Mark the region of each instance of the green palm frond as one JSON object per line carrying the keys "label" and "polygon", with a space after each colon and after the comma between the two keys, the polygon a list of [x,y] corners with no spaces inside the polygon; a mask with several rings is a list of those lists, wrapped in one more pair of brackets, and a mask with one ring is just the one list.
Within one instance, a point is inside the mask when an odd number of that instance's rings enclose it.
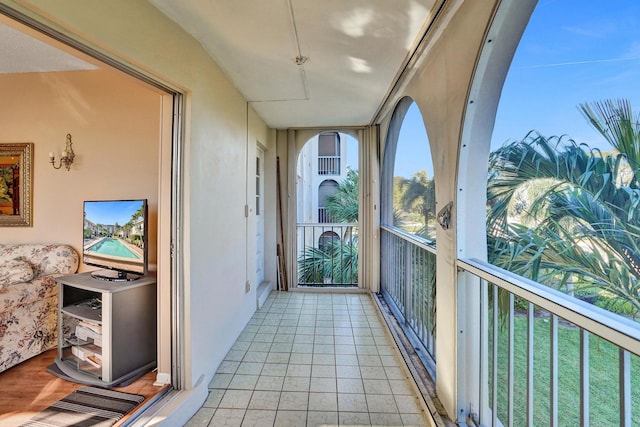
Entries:
{"label": "green palm frond", "polygon": [[490,262],[538,281],[559,287],[572,275],[579,276],[640,311],[640,211],[640,192],[638,176],[640,172],[640,126],[627,101],[604,101],[591,106],[584,104],[580,106],[582,112],[594,127],[617,151],[606,153],[575,142],[565,137],[545,137],[533,131],[521,141],[514,141],[491,153],[488,192],[487,228]]}

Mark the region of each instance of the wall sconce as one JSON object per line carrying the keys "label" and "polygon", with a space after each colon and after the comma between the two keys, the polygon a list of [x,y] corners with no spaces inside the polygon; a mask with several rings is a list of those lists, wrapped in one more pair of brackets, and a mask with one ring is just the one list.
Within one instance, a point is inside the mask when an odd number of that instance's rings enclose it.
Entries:
{"label": "wall sconce", "polygon": [[69,172],[71,165],[74,161],[75,155],[72,148],[71,134],[66,134],[66,148],[62,151],[60,160],[58,165],[56,168],[55,161],[55,156],[53,152],[50,152],[49,155],[50,162],[55,169],[60,169],[64,165]]}

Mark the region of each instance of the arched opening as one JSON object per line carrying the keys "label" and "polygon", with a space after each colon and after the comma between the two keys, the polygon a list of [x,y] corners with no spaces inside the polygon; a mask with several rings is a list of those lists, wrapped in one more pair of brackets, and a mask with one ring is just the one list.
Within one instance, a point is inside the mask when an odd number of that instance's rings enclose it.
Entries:
{"label": "arched opening", "polygon": [[[478,365],[465,367],[468,372],[478,372],[478,378],[466,380],[459,401],[477,402],[477,423],[544,424],[597,424],[638,423],[640,417],[629,409],[640,404],[640,396],[630,392],[633,377],[630,372],[638,358],[620,356],[630,351],[628,345],[614,340],[618,327],[602,327],[637,314],[634,297],[620,290],[638,285],[637,263],[622,250],[631,239],[637,239],[638,216],[630,213],[627,195],[638,191],[633,157],[624,153],[639,140],[625,137],[640,131],[632,113],[640,101],[636,74],[627,72],[638,56],[630,54],[637,29],[638,5],[632,1],[616,1],[616,6],[567,2],[502,2],[487,36],[469,98],[461,146],[458,193],[458,289],[464,289],[460,329],[466,332],[461,347]],[[600,392],[607,393],[611,405],[589,405]],[[598,342],[598,367],[589,351]],[[593,302],[616,313],[608,313],[589,305]],[[527,390],[527,384],[551,384]],[[475,217],[469,212],[487,212]],[[625,138],[630,144],[616,144]],[[594,321],[600,329],[588,327]],[[577,311],[581,317],[570,317]]]}
{"label": "arched opening", "polygon": [[296,168],[296,199],[297,221],[296,244],[297,286],[315,287],[322,286],[353,287],[358,286],[358,226],[359,204],[358,175],[358,143],[356,139],[345,133],[334,131],[324,131],[310,138],[300,150]]}
{"label": "arched opening", "polygon": [[404,326],[405,331],[416,347],[423,351],[418,352],[431,375],[435,378],[435,312],[436,282],[435,225],[435,184],[428,137],[419,108],[411,98],[405,97],[398,104],[392,116],[386,141],[383,162],[381,189],[381,234],[380,243],[381,287],[383,295],[394,313]]}
{"label": "arched opening", "polygon": [[327,211],[327,207],[329,204],[332,196],[334,196],[338,190],[339,184],[334,180],[325,180],[320,183],[318,190],[318,223],[327,223],[332,222],[331,218]]}

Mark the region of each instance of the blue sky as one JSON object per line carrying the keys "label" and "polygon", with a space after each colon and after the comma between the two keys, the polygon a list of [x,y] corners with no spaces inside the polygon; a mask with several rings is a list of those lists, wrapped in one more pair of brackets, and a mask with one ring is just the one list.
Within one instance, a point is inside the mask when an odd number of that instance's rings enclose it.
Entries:
{"label": "blue sky", "polygon": [[[521,139],[532,129],[546,136],[566,134],[576,141],[606,150],[610,148],[587,123],[578,109],[579,104],[608,99],[628,98],[635,111],[640,112],[640,0],[609,0],[605,1],[579,0],[540,0],[532,16],[518,47],[505,82],[498,108],[491,147],[498,147],[508,140]],[[426,147],[424,126],[416,108],[408,111],[400,134],[394,175],[410,176],[418,170],[426,169],[431,177],[430,159]]]}
{"label": "blue sky", "polygon": [[120,226],[126,223],[131,219],[132,214],[138,210],[141,205],[141,201],[137,201],[97,201],[85,202],[84,206],[87,219],[96,224],[113,225],[117,222]]}

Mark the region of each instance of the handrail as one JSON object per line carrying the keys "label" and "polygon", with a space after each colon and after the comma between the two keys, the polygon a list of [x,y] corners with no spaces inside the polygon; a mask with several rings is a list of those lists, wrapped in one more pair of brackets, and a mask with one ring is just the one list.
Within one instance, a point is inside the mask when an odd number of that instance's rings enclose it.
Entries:
{"label": "handrail", "polygon": [[304,223],[296,223],[297,227],[322,227],[326,228],[335,227],[333,228],[342,227],[357,227],[359,223],[312,223],[306,222]]}
{"label": "handrail", "polygon": [[418,246],[426,250],[435,255],[436,251],[435,242],[433,242],[420,236],[415,235],[393,226],[385,225],[381,225],[380,228],[390,233],[409,241],[409,242]]}
{"label": "handrail", "polygon": [[457,269],[466,271],[500,287],[516,296],[520,297],[547,311],[560,317],[630,352],[640,356],[640,324],[578,299],[570,297],[563,293],[512,273],[483,261],[475,259],[457,259]]}

